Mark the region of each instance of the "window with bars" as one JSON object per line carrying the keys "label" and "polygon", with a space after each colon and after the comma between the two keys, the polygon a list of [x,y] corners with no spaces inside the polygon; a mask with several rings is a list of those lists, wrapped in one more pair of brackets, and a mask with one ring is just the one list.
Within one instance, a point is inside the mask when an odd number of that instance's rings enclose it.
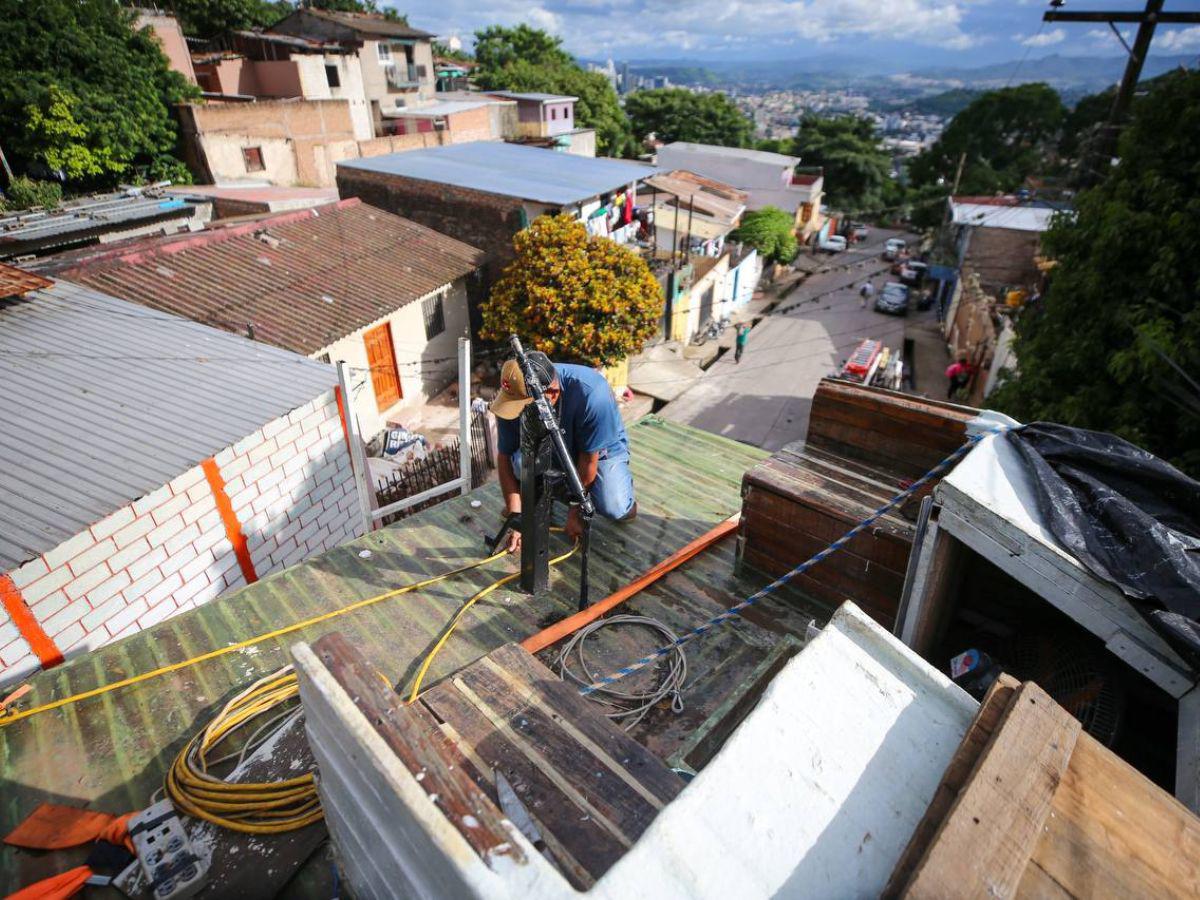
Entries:
{"label": "window with bars", "polygon": [[423,310],[426,338],[431,339],[445,331],[444,294],[440,293],[426,298],[423,302]]}

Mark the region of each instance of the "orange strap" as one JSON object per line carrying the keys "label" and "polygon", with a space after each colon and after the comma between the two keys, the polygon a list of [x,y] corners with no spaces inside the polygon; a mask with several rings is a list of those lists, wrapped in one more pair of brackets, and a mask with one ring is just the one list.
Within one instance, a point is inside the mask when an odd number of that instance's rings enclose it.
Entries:
{"label": "orange strap", "polygon": [[48,669],[63,662],[62,652],[42,628],[13,581],[8,575],[0,575],[0,601],[20,634],[26,641],[38,659],[43,669]]}
{"label": "orange strap", "polygon": [[201,465],[213,494],[216,505],[224,525],[228,539],[232,545],[243,576],[248,584],[255,583],[258,579],[241,526],[234,513],[226,488],[225,483],[214,457],[203,460]]}
{"label": "orange strap", "polygon": [[133,845],[128,833],[128,823],[134,813],[117,816],[103,812],[42,802],[26,819],[4,838],[4,843],[28,849],[53,850],[70,848],[100,840],[124,846],[134,853]]}
{"label": "orange strap", "polygon": [[347,419],[347,414],[341,386],[337,384],[334,388],[336,402],[343,431],[344,438],[349,452],[353,453]]}
{"label": "orange strap", "polygon": [[39,881],[9,895],[5,900],[67,900],[80,892],[93,871],[89,866],[83,865]]}
{"label": "orange strap", "polygon": [[736,530],[740,519],[740,511],[687,544],[645,572],[636,579],[602,600],[575,614],[525,639],[520,645],[529,653],[535,653],[573,633],[631,597],[727,535]]}

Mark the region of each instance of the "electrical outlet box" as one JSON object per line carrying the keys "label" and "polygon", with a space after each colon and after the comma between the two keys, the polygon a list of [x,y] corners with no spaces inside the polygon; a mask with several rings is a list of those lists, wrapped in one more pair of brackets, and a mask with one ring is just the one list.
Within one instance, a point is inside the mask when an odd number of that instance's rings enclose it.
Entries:
{"label": "electrical outlet box", "polygon": [[135,847],[138,860],[155,900],[181,900],[198,892],[206,880],[208,865],[194,851],[173,804],[168,800],[163,800],[146,809],[129,821],[129,833]]}

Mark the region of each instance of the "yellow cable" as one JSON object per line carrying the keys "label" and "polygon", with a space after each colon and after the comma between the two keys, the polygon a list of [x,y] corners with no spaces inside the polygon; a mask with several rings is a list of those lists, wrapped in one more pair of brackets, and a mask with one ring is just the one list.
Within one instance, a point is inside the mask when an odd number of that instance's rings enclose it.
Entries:
{"label": "yellow cable", "polygon": [[267,633],[258,635],[205,653],[134,676],[22,711],[0,716],[0,727],[4,727],[26,718],[126,687],[206,661],[289,633],[294,632],[399,595],[424,588],[480,567],[508,555],[507,552],[500,552],[480,560],[439,575],[356,602],[340,609],[319,615]]}
{"label": "yellow cable", "polygon": [[[476,603],[500,587],[517,579],[521,573],[517,572],[504,577],[482,589],[469,599],[455,615],[442,635],[424,660],[415,678],[407,703],[412,705],[420,696],[420,687],[431,664],[468,610]],[[576,552],[579,546],[577,542],[568,552],[551,560],[549,565],[554,566],[567,559]]]}

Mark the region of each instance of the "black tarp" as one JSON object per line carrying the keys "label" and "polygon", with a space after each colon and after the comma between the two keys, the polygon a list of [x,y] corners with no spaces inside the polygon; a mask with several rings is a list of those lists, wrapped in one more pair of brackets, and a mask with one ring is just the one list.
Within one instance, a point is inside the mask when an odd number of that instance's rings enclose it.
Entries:
{"label": "black tarp", "polygon": [[1034,423],[1007,432],[1007,437],[1031,471],[1041,517],[1062,548],[1073,555],[1083,566],[1127,595],[1165,638],[1198,669],[1200,664],[1200,483],[1148,452],[1114,435],[1050,423]]}

